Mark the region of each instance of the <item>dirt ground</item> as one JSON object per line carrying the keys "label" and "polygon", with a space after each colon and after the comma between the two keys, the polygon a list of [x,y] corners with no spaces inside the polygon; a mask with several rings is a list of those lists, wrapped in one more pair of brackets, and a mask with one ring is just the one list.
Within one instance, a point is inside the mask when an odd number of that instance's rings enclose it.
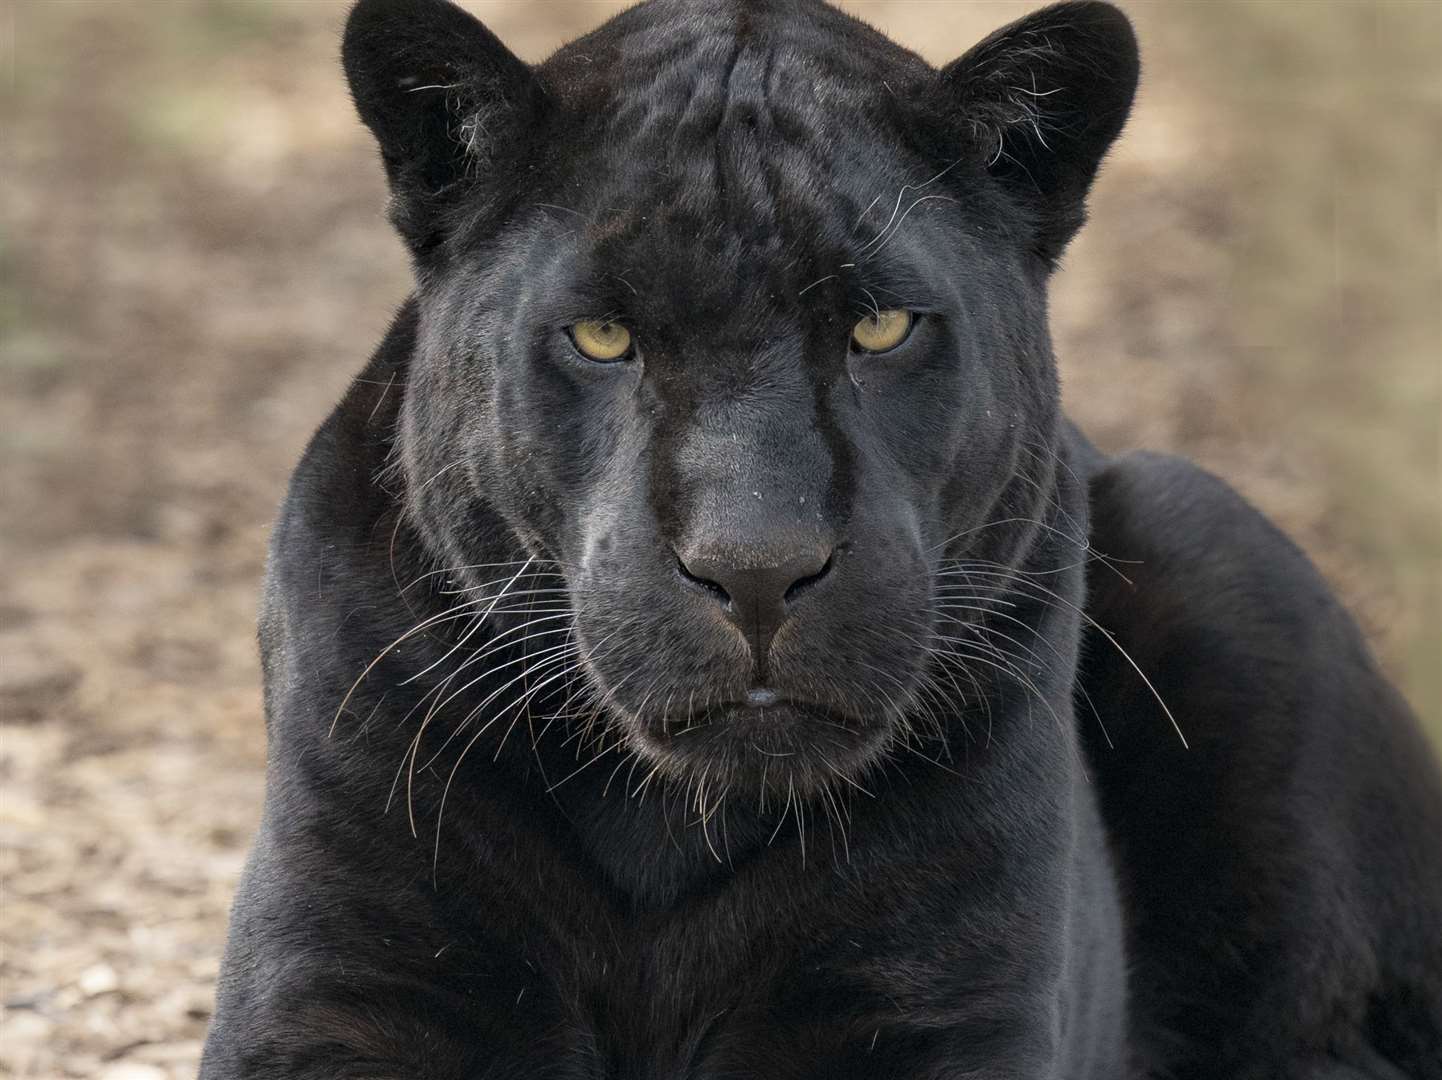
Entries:
{"label": "dirt ground", "polygon": [[[0,6],[5,63],[0,314],[4,388],[0,419],[4,485],[0,593],[0,1076],[150,1080],[193,1075],[211,1005],[229,898],[257,817],[265,753],[252,620],[268,525],[299,449],[373,346],[408,286],[405,255],[384,224],[381,170],[344,94],[335,53],[344,4],[320,0],[13,0]],[[1070,409],[1106,446],[1178,449],[1222,473],[1296,534],[1352,604],[1433,732],[1442,735],[1439,440],[1442,276],[1438,263],[1442,5],[1199,0],[1125,4],[1140,26],[1148,69],[1135,120],[1099,183],[1092,224],[1060,275],[1054,314]],[[847,6],[939,63],[1032,4],[894,0]],[[469,3],[522,55],[533,59],[619,5],[564,0]]]}

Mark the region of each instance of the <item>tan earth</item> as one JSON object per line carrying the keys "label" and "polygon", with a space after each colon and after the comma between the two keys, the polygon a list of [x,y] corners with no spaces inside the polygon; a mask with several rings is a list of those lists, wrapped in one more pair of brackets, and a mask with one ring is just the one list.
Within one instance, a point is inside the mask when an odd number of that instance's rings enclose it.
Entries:
{"label": "tan earth", "polygon": [[[5,56],[0,323],[5,385],[0,423],[4,484],[0,603],[0,933],[0,1076],[145,1080],[193,1075],[207,1022],[229,899],[261,800],[265,751],[252,623],[268,525],[301,446],[373,346],[408,287],[405,255],[384,224],[382,173],[345,97],[335,53],[344,4],[318,0],[12,0],[0,6],[0,56]],[[1433,732],[1442,732],[1438,434],[1442,353],[1438,251],[1441,4],[1196,0],[1132,4],[1148,66],[1135,120],[1099,183],[1092,224],[1059,278],[1054,316],[1071,409],[1108,448],[1142,445],[1187,452],[1228,477],[1298,536],[1357,610]],[[1033,4],[897,0],[848,6],[938,63]],[[528,59],[597,22],[618,4],[519,0],[470,4]]]}

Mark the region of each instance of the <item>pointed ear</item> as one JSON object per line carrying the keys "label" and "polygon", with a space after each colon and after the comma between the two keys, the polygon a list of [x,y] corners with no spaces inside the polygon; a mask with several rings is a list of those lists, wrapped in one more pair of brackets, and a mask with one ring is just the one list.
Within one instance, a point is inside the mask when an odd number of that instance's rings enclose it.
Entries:
{"label": "pointed ear", "polygon": [[1139,71],[1137,43],[1128,19],[1115,7],[1097,0],[1076,0],[1048,6],[994,33],[943,69],[940,76],[946,105],[969,131],[986,168],[1036,211],[1038,253],[1053,262],[1085,219],[1084,199],[1103,156],[1123,127],[1135,93]]}
{"label": "pointed ear", "polygon": [[378,141],[393,196],[391,219],[418,257],[445,237],[447,210],[495,165],[498,157],[512,150],[540,108],[541,91],[529,67],[510,52],[481,22],[447,0],[358,0],[350,14],[343,39],[342,60],[357,112]]}

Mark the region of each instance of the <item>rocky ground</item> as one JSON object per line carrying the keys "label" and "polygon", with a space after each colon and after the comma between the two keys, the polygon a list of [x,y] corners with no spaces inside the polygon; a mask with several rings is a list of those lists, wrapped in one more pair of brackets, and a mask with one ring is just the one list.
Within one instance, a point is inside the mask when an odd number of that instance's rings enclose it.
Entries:
{"label": "rocky ground", "polygon": [[[342,4],[293,0],[13,0],[0,10],[5,62],[0,315],[5,387],[0,414],[4,486],[0,592],[0,1076],[150,1080],[193,1075],[208,1016],[229,897],[258,813],[264,753],[252,619],[268,524],[298,450],[378,337],[408,285],[404,255],[384,224],[381,172],[346,100],[335,56]],[[1432,729],[1441,733],[1439,595],[1437,167],[1439,11],[1425,4],[1218,2],[1132,3],[1149,61],[1136,120],[1100,183],[1092,225],[1060,276],[1055,315],[1071,410],[1110,448],[1142,445],[1186,451],[1225,475],[1296,533],[1354,605]],[[848,6],[937,61],[1030,5],[1022,3],[885,0]],[[470,4],[530,59],[618,5],[551,0]]]}

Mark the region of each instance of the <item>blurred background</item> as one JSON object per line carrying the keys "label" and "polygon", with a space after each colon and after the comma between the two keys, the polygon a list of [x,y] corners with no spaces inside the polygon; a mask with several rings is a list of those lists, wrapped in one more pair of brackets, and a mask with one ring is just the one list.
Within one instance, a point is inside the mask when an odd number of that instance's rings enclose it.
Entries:
{"label": "blurred background", "polygon": [[[3,549],[0,553],[0,931],[0,1076],[148,1080],[193,1075],[211,1003],[228,902],[260,804],[265,753],[253,621],[268,527],[291,465],[408,292],[407,258],[384,222],[382,170],[347,100],[336,56],[345,3],[328,0],[10,0],[0,5],[4,86],[0,320]],[[1295,535],[1363,620],[1378,652],[1436,737],[1442,737],[1442,566],[1442,271],[1438,185],[1442,167],[1442,4],[1396,0],[1123,0],[1143,40],[1145,74],[1135,116],[1095,190],[1092,220],[1057,281],[1054,318],[1070,410],[1107,449],[1143,446],[1184,452],[1222,474]],[[843,5],[939,64],[1035,4],[955,0],[859,0]],[[574,0],[467,2],[524,58],[535,60],[622,5]]]}

